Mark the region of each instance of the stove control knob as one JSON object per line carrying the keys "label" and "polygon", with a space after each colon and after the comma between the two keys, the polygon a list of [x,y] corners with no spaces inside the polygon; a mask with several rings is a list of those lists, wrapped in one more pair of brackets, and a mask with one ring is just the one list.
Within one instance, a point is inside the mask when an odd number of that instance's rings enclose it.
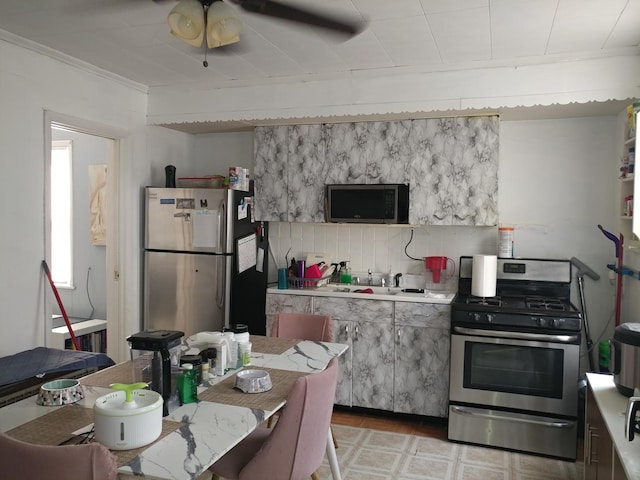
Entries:
{"label": "stove control knob", "polygon": [[471,314],[473,318],[473,319],[475,322],[479,322],[480,320],[480,314],[478,313],[473,313]]}
{"label": "stove control knob", "polygon": [[556,318],[552,320],[552,324],[554,328],[560,328],[561,324],[561,320],[557,318]]}
{"label": "stove control knob", "polygon": [[541,317],[536,317],[535,320],[536,325],[542,327],[546,326],[546,322],[545,318]]}
{"label": "stove control knob", "polygon": [[486,319],[488,323],[492,323],[494,319],[494,315],[489,313],[486,315]]}

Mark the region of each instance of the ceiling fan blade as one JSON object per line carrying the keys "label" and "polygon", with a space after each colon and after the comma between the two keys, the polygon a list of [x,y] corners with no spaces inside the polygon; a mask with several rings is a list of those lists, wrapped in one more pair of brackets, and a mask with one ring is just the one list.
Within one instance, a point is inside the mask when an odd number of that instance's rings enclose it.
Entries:
{"label": "ceiling fan blade", "polygon": [[335,16],[296,7],[273,0],[232,0],[243,9],[251,12],[306,24],[313,25],[334,31],[345,33],[350,35],[354,35],[362,31],[366,25],[364,21],[342,19]]}

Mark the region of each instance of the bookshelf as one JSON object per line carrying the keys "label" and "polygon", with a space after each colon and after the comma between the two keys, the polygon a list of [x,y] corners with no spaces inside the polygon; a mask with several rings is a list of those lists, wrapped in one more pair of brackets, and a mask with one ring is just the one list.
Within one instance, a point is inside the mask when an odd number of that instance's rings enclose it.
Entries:
{"label": "bookshelf", "polygon": [[[106,353],[107,339],[107,324],[106,320],[92,319],[70,324],[83,352],[84,351]],[[66,326],[57,327],[52,329],[52,339],[51,348],[72,349],[71,336]]]}

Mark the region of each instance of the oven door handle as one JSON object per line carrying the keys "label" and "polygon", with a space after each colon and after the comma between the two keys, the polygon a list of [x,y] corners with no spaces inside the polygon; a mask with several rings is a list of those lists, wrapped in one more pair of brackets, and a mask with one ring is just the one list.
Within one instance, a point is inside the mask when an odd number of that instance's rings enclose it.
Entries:
{"label": "oven door handle", "polygon": [[558,420],[554,421],[547,421],[534,419],[530,418],[512,417],[507,414],[503,415],[497,414],[494,410],[490,413],[485,413],[475,409],[457,406],[451,406],[452,412],[463,415],[486,418],[492,420],[511,421],[521,423],[527,423],[546,427],[566,429],[565,428],[574,428],[574,422]]}
{"label": "oven door handle", "polygon": [[454,333],[495,338],[497,337],[521,340],[544,341],[558,343],[577,343],[579,339],[579,335],[557,335],[541,334],[517,332],[502,331],[479,329],[473,329],[457,326],[453,326]]}

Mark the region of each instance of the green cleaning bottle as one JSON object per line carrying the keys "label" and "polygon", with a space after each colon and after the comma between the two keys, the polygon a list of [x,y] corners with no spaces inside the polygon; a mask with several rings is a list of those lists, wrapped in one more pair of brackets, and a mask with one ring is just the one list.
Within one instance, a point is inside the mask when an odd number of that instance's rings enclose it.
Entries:
{"label": "green cleaning bottle", "polygon": [[196,372],[193,367],[193,365],[189,363],[185,363],[180,367],[184,372],[177,376],[177,385],[181,404],[194,403],[198,402],[197,395],[197,387]]}
{"label": "green cleaning bottle", "polygon": [[348,261],[344,261],[344,266],[341,270],[340,279],[340,283],[347,284],[351,284],[352,280],[351,272],[349,267],[348,265]]}

